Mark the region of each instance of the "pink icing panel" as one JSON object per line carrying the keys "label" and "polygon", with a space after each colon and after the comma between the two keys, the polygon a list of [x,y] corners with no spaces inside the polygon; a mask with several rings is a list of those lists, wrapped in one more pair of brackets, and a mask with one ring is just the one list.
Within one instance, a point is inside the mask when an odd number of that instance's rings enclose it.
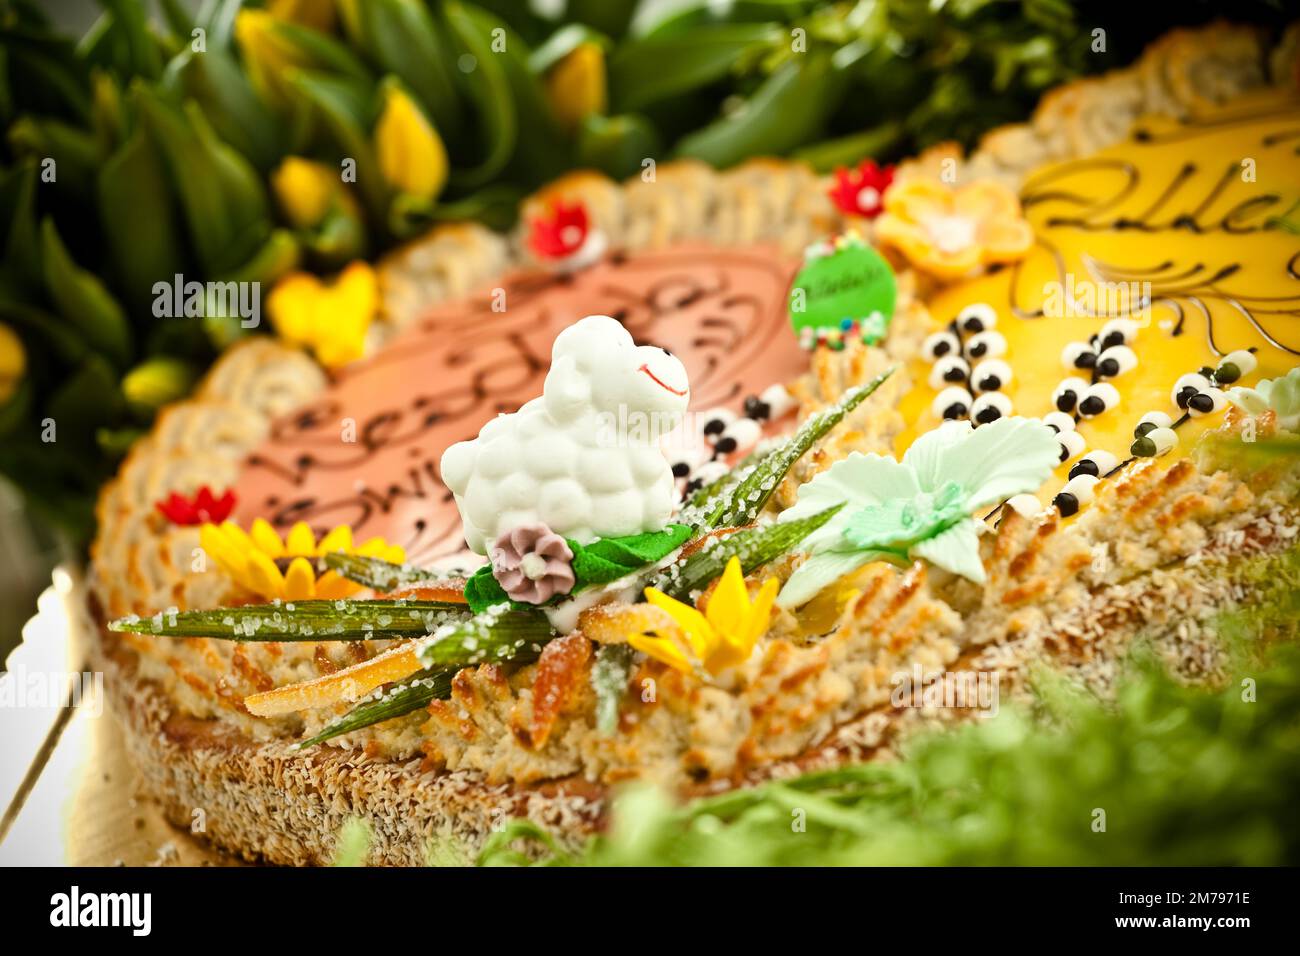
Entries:
{"label": "pink icing panel", "polygon": [[[807,369],[807,354],[797,346],[787,318],[787,292],[799,262],[768,247],[721,249],[709,246],[677,246],[666,250],[611,257],[575,275],[528,272],[506,276],[498,287],[461,301],[441,305],[400,333],[374,357],[344,370],[318,399],[276,421],[266,442],[246,460],[237,488],[239,502],[234,519],[244,526],[261,516],[282,530],[303,519],[319,533],[343,522],[352,526],[358,542],[376,535],[406,547],[409,560],[420,562],[463,548],[458,511],[438,476],[438,461],[447,445],[474,437],[485,422],[540,395],[553,341],[561,329],[589,314],[608,314],[622,321],[639,343],[666,347],[683,361],[691,378],[693,411],[731,405],[775,382],[789,382]],[[348,419],[355,423],[355,443],[342,440]]]}

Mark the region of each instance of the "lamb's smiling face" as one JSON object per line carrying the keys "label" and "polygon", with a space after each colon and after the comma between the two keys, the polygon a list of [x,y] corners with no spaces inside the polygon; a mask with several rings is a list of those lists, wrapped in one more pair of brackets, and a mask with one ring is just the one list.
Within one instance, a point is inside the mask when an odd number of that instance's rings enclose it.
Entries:
{"label": "lamb's smiling face", "polygon": [[565,330],[557,339],[553,351],[553,364],[547,380],[548,404],[553,394],[558,399],[555,408],[584,404],[596,412],[614,415],[623,421],[629,413],[645,413],[657,416],[661,424],[674,423],[684,414],[689,400],[689,381],[685,368],[679,360],[664,349],[652,346],[637,346],[628,331],[615,320],[604,316],[589,316]]}

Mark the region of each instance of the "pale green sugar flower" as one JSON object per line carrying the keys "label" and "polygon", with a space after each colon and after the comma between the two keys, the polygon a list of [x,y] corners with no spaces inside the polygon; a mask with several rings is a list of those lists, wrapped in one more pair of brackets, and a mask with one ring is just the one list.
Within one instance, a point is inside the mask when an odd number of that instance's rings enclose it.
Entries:
{"label": "pale green sugar flower", "polygon": [[906,561],[918,558],[979,583],[986,579],[977,544],[981,523],[971,516],[976,510],[1041,487],[1059,461],[1060,447],[1054,431],[1039,420],[1018,418],[1003,418],[975,430],[969,422],[947,422],[916,439],[901,461],[874,454],[852,453],[800,488],[796,504],[781,514],[779,521],[797,520],[846,501],[847,507],[803,541],[809,556],[791,575],[776,602],[787,609],[803,604],[835,580],[874,560]]}
{"label": "pale green sugar flower", "polygon": [[1235,387],[1228,390],[1226,394],[1227,400],[1253,417],[1270,410],[1275,413],[1278,428],[1290,431],[1300,430],[1300,365],[1280,378],[1259,381],[1253,388]]}

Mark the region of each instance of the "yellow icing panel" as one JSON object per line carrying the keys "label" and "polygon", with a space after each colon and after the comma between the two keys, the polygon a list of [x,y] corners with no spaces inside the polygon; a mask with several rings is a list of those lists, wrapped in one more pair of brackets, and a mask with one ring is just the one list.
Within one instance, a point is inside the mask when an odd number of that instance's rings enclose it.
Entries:
{"label": "yellow icing panel", "polygon": [[[1052,393],[1063,377],[1090,374],[1064,367],[1060,354],[1070,342],[1085,342],[1112,317],[1128,316],[1142,323],[1133,347],[1138,367],[1109,381],[1120,391],[1121,405],[1077,426],[1088,450],[1103,449],[1127,459],[1134,426],[1145,412],[1156,410],[1180,416],[1169,395],[1175,380],[1235,350],[1255,346],[1259,366],[1242,384],[1281,374],[1300,363],[1300,237],[1276,226],[1278,216],[1300,220],[1300,105],[1278,96],[1250,98],[1190,125],[1157,119],[1138,123],[1133,140],[1088,157],[1045,167],[1027,177],[1020,196],[1038,241],[1025,262],[944,289],[929,302],[936,329],[942,328],[970,303],[985,302],[995,307],[1015,379],[1001,390],[1012,400],[1012,415],[1040,416],[1053,410]],[[941,420],[930,410],[936,392],[926,384],[931,364],[919,361],[912,370],[917,384],[902,406],[911,427],[898,438],[898,453]],[[1180,449],[1222,417],[1216,414],[1187,422],[1179,429]],[[1057,472],[1063,482],[1069,463]]]}

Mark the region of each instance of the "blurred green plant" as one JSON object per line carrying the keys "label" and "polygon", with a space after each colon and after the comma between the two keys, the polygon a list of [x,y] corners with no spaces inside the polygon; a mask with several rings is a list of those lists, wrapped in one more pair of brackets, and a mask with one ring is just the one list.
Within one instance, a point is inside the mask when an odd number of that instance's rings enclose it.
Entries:
{"label": "blurred green plant", "polygon": [[1300,646],[1300,548],[1240,563],[1230,573],[1256,588],[1252,606],[1223,616],[1216,626],[1230,663],[1218,690],[1188,684],[1169,673],[1150,649],[1140,646],[1125,666],[1114,702],[1104,702],[1052,671],[1036,674],[1034,707],[1004,705],[996,716],[945,732],[931,732],[905,743],[901,760],[845,767],[678,805],[658,790],[642,786],[626,791],[616,802],[611,830],[577,855],[559,851],[549,834],[527,821],[513,821],[491,839],[480,864],[528,864],[527,843],[550,865],[1289,865],[1300,862],[1300,819],[1293,810],[1300,795]]}
{"label": "blurred green plant", "polygon": [[[373,256],[440,221],[476,219],[500,229],[512,224],[522,195],[577,164],[620,177],[639,172],[646,157],[694,157],[724,167],[758,154],[793,155],[823,170],[871,156],[886,160],[949,137],[970,144],[985,128],[1026,115],[1042,90],[1081,73],[1120,65],[1171,23],[1136,23],[1118,0],[729,0],[569,0],[551,17],[517,0],[201,0],[196,14],[181,0],[100,0],[104,12],[78,43],[56,34],[35,0],[0,0],[0,244],[0,327],[6,330],[0,368],[0,471],[23,488],[32,507],[79,543],[90,535],[94,494],[164,402],[178,398],[220,350],[245,333],[235,316],[158,314],[156,282],[273,282],[291,270],[332,271],[359,256]],[[1092,55],[1089,26],[1111,27],[1112,53]],[[1207,18],[1210,9],[1199,0],[1177,8],[1179,22]],[[1263,0],[1234,13],[1280,15]]]}

